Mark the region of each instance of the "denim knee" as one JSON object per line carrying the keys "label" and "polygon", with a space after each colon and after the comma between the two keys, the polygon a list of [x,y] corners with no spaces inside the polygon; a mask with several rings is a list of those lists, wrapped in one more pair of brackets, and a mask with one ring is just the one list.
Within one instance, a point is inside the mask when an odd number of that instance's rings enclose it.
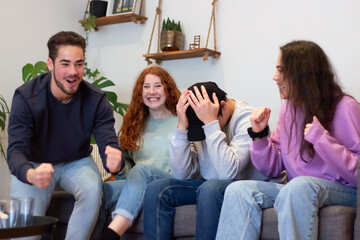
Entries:
{"label": "denim knee", "polygon": [[251,186],[250,187],[246,181],[237,181],[233,183],[232,183],[227,187],[225,191],[225,195],[227,195],[227,197],[234,198],[234,197],[237,198],[243,196],[252,196],[255,191]]}
{"label": "denim knee", "polygon": [[130,177],[135,177],[141,175],[139,176],[145,175],[147,171],[146,170],[147,165],[138,164],[136,165],[131,169],[127,175],[127,179],[132,178]]}
{"label": "denim knee", "polygon": [[96,203],[99,207],[101,204],[102,195],[103,195],[101,182],[93,181],[87,185],[83,185],[80,189],[74,196],[77,201],[85,201],[92,202],[93,204]]}
{"label": "denim knee", "polygon": [[316,200],[317,192],[319,191],[319,187],[317,185],[313,184],[312,183],[311,177],[303,176],[299,177],[297,177],[293,179],[282,188],[277,197],[275,201],[275,207],[277,208],[285,202],[283,201],[287,201],[294,202],[299,201],[303,202],[306,198],[307,200],[314,201]]}
{"label": "denim knee", "polygon": [[155,168],[155,167],[150,165],[146,165],[138,164],[139,165],[135,165],[128,174],[127,177],[127,178],[130,182],[133,178],[136,181],[143,181],[147,183],[149,183],[156,179],[161,178],[166,176],[166,173],[159,169]]}
{"label": "denim knee", "polygon": [[200,202],[202,198],[204,201],[212,199],[223,199],[224,194],[226,187],[233,181],[229,180],[207,180],[197,188],[197,198]]}
{"label": "denim knee", "polygon": [[164,189],[164,188],[170,184],[170,179],[165,178],[154,181],[153,181],[148,184],[145,192],[144,199],[145,202],[156,202],[156,201],[159,197]]}

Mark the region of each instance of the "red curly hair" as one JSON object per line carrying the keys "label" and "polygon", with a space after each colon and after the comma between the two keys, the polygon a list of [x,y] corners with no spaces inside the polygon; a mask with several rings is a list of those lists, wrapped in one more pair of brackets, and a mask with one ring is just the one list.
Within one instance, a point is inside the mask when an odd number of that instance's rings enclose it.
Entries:
{"label": "red curly hair", "polygon": [[145,129],[145,123],[149,115],[149,111],[148,107],[144,104],[142,96],[143,86],[144,80],[146,75],[151,74],[158,76],[161,80],[161,82],[164,87],[166,98],[165,107],[174,115],[176,115],[176,105],[181,94],[181,93],[177,87],[175,82],[168,72],[162,68],[157,66],[153,66],[143,70],[140,74],[137,79],[133,90],[132,97],[129,107],[123,118],[123,123],[118,133],[119,143],[124,150],[138,150],[142,145],[142,135]]}

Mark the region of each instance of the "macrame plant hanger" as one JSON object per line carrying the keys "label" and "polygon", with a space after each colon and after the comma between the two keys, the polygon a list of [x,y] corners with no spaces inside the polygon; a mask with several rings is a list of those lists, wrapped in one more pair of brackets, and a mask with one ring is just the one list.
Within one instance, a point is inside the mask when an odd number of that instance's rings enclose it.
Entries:
{"label": "macrame plant hanger", "polygon": [[[134,14],[137,6],[138,0],[135,0],[135,4],[134,2],[132,13],[133,12]],[[131,18],[132,22],[137,24],[138,22],[135,16],[132,16]]]}
{"label": "macrame plant hanger", "polygon": [[[155,17],[154,22],[150,39],[148,48],[148,52],[147,52],[149,55],[150,51],[151,45],[155,28],[157,20],[158,22],[158,34],[157,49],[157,53],[159,53],[160,47],[160,40],[159,42],[160,36],[160,32],[161,14],[161,6],[162,0],[159,0],[158,3],[158,5],[156,9]],[[147,61],[148,65],[152,64],[151,60],[148,58],[144,59]],[[156,62],[158,63],[157,60]]]}
{"label": "macrame plant hanger", "polygon": [[[212,5],[212,12],[210,20],[209,28],[206,43],[205,48],[209,47],[208,46],[208,43],[211,30],[211,26],[213,25],[214,33],[214,50],[217,51],[216,36],[216,32],[215,15],[215,9],[217,1],[218,0],[213,0]],[[203,58],[204,62],[206,60],[208,60],[208,52],[206,52]],[[218,58],[218,55],[216,54],[213,56],[216,58]]]}
{"label": "macrame plant hanger", "polygon": [[[157,49],[157,53],[161,52],[160,51],[160,36],[161,12],[161,8],[162,0],[159,0],[158,3],[156,10],[154,22],[150,39],[147,53],[149,56],[152,41],[155,29],[156,23],[157,21],[158,25],[158,34]],[[213,0],[212,5],[212,12],[210,20],[209,28],[205,48],[207,49],[210,34],[211,30],[211,26],[213,25],[214,31],[214,50],[217,51],[216,38],[215,14],[215,10],[216,4],[218,0]],[[208,54],[210,54],[206,51],[203,57],[203,61],[208,60]],[[147,60],[148,65],[152,64],[152,62],[149,58],[145,58],[146,62]],[[214,58],[218,58],[218,54],[214,54]],[[156,63],[159,63],[158,59],[157,61],[156,59]]]}

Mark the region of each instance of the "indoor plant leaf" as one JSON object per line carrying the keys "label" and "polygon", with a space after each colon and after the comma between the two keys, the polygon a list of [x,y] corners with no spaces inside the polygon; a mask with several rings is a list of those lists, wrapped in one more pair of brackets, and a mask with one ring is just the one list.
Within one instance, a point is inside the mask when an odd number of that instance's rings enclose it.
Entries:
{"label": "indoor plant leaf", "polygon": [[[0,125],[1,131],[4,131],[5,129],[5,127],[7,115],[9,113],[9,109],[5,99],[1,94],[0,97]],[[2,145],[0,141],[0,151],[1,153],[4,157],[6,160],[6,155]]]}
{"label": "indoor plant leaf", "polygon": [[24,82],[26,82],[30,80],[40,74],[48,72],[47,65],[44,61],[39,61],[34,64],[33,66],[31,63],[26,64],[22,69],[22,77]]}
{"label": "indoor plant leaf", "polygon": [[99,79],[95,80],[92,84],[97,87],[101,89],[112,86],[115,86],[115,84],[110,80],[104,77],[100,77]]}

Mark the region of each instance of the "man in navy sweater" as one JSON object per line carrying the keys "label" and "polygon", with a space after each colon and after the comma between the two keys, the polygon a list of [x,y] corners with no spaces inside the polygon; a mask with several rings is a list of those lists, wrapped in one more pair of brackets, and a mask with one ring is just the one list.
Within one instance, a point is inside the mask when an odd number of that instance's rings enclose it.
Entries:
{"label": "man in navy sweater", "polygon": [[24,84],[16,90],[13,99],[8,128],[9,142],[7,160],[12,175],[11,192],[11,197],[22,197],[29,196],[35,198],[34,215],[44,215],[56,184],[75,196],[76,201],[67,229],[66,239],[88,239],[95,225],[101,204],[102,192],[102,183],[99,171],[91,156],[92,148],[90,144],[91,135],[94,134],[105,169],[112,173],[118,173],[122,168],[124,164],[121,160],[121,151],[114,128],[114,122],[113,111],[104,93],[87,82],[82,80],[84,72],[84,58],[86,43],[83,37],[73,32],[59,32],[48,40],[49,55],[47,66],[50,72],[39,76]]}

